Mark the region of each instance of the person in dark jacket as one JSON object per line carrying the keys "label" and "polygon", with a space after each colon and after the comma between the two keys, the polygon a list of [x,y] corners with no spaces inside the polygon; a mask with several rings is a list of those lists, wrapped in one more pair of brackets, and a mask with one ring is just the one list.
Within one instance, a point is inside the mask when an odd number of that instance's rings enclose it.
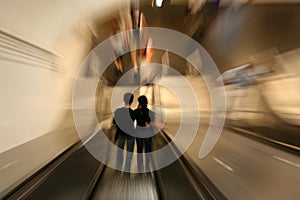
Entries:
{"label": "person in dark jacket", "polygon": [[154,112],[150,110],[147,108],[148,102],[147,97],[143,95],[138,98],[139,103],[138,107],[134,112],[137,124],[136,125],[136,131],[137,151],[138,155],[137,159],[138,169],[139,173],[144,171],[143,152],[143,150],[146,154],[145,167],[146,165],[146,171],[150,171],[150,164],[151,158],[149,153],[152,151],[152,139],[154,132],[153,128],[151,123],[154,121]]}
{"label": "person in dark jacket", "polygon": [[135,96],[131,93],[126,93],[123,98],[125,105],[126,106],[116,109],[113,120],[113,124],[115,125],[117,129],[116,131],[115,140],[117,143],[117,145],[120,149],[118,149],[117,154],[117,169],[123,170],[123,150],[119,150],[124,148],[126,142],[127,149],[125,167],[125,171],[130,172],[133,152],[135,139],[133,135],[135,131],[134,125],[135,117],[134,111],[131,109],[131,105]]}

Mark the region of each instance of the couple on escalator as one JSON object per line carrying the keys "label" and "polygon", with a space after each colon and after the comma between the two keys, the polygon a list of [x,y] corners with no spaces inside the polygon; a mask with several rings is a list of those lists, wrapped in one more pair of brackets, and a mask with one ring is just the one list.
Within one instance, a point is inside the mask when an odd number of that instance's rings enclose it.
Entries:
{"label": "couple on escalator", "polygon": [[145,153],[145,163],[146,171],[149,172],[150,170],[150,153],[152,150],[152,136],[154,135],[154,131],[152,125],[154,118],[154,112],[147,108],[148,102],[147,98],[143,95],[138,98],[138,108],[134,110],[130,109],[133,102],[134,96],[132,93],[126,93],[123,98],[125,106],[116,110],[114,115],[113,122],[117,129],[116,131],[115,140],[119,148],[117,151],[117,169],[122,171],[123,167],[123,163],[124,157],[123,150],[126,143],[127,148],[125,166],[125,170],[123,171],[130,172],[131,170],[131,162],[132,160],[135,141],[136,141],[137,157],[137,165],[139,173],[144,172],[144,155],[143,150]]}

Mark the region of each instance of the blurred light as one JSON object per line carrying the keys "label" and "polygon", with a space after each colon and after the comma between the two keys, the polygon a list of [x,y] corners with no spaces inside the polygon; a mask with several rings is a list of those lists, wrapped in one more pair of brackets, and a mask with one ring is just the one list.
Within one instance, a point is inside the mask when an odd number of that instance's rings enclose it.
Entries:
{"label": "blurred light", "polygon": [[163,0],[156,0],[156,6],[158,7],[162,7]]}

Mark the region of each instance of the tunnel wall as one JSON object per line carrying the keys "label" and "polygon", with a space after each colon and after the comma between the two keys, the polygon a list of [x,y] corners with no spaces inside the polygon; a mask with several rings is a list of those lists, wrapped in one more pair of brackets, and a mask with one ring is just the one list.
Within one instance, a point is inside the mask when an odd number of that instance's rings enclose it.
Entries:
{"label": "tunnel wall", "polygon": [[221,72],[244,64],[248,62],[250,57],[270,48],[275,47],[278,49],[279,53],[282,53],[293,50],[300,47],[300,11],[299,13],[300,4],[255,4],[242,6],[236,9],[230,8],[220,8],[216,17],[210,24],[199,42],[205,48],[215,61]]}
{"label": "tunnel wall", "polygon": [[[2,46],[0,63],[1,85],[1,113],[0,117],[1,121],[0,159],[1,159],[0,173],[1,177],[0,190],[0,196],[6,193],[31,175],[65,150],[73,144],[79,139],[72,120],[71,102],[71,96],[75,74],[84,56],[90,48],[90,43],[84,38],[75,32],[71,33],[65,43],[69,47],[65,49],[60,49],[64,57],[35,45],[14,35],[1,31],[0,33]],[[68,52],[69,48],[72,48],[72,52]]]}
{"label": "tunnel wall", "polygon": [[[42,1],[30,0],[19,2],[21,1],[2,1],[0,9],[0,74],[1,86],[0,143],[0,199],[68,148],[79,139],[74,126],[72,115],[72,90],[77,71],[84,57],[91,48],[91,34],[93,14],[97,13],[98,18],[103,17],[109,13],[114,5],[109,1],[101,1],[101,3],[93,1],[67,1]],[[90,80],[82,80],[83,84],[89,85]],[[87,127],[95,125],[87,123]]]}

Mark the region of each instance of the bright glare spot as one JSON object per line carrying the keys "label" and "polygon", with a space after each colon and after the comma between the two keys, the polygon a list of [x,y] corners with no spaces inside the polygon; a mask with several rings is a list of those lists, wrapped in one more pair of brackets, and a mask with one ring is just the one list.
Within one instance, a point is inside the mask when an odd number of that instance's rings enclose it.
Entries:
{"label": "bright glare spot", "polygon": [[162,7],[163,0],[156,0],[156,6],[158,7]]}

